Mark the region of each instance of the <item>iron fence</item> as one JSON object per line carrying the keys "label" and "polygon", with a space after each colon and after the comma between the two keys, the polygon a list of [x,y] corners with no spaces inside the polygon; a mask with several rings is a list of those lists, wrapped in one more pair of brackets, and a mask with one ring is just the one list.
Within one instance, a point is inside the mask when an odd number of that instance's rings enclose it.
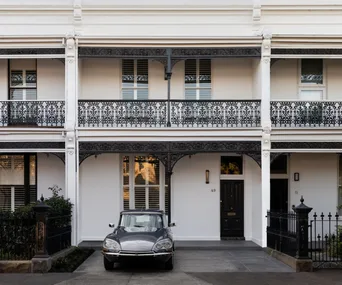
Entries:
{"label": "iron fence", "polygon": [[337,212],[334,216],[330,212],[327,216],[322,212],[319,216],[314,212],[313,218],[309,224],[309,256],[313,261],[313,266],[316,268],[328,268],[332,267],[336,268],[342,268],[342,220]]}
{"label": "iron fence", "polygon": [[181,128],[198,127],[220,127],[224,128],[243,127],[260,127],[260,114],[261,100],[172,100],[169,102],[166,100],[79,100],[78,105],[78,118],[80,127],[148,127],[177,127]]}
{"label": "iron fence", "polygon": [[35,255],[36,241],[36,218],[34,213],[24,213],[24,215],[17,214],[7,211],[5,212],[0,212],[0,260],[29,260]]}
{"label": "iron fence", "polygon": [[63,127],[65,120],[65,102],[60,100],[47,101],[45,100],[9,100],[5,101],[0,101],[0,126],[6,127],[7,126],[20,125],[24,125],[44,127]]}
{"label": "iron fence", "polygon": [[294,212],[277,212],[267,211],[267,219],[268,223],[267,228],[267,247],[271,248],[289,255],[295,257],[297,253],[296,241],[297,237],[296,223],[297,219],[297,214]]}
{"label": "iron fence", "polygon": [[47,222],[46,235],[46,245],[48,254],[51,255],[62,250],[67,248],[71,246],[71,215],[48,217]]}
{"label": "iron fence", "polygon": [[334,101],[271,101],[271,119],[273,127],[338,127],[342,126],[342,102]]}

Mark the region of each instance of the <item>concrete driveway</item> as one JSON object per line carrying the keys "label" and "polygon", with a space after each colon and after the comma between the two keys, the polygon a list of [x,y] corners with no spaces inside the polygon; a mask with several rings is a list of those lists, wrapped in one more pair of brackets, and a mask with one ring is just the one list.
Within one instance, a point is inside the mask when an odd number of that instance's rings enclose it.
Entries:
{"label": "concrete driveway", "polygon": [[[204,272],[294,272],[291,268],[266,254],[261,250],[237,250],[176,250],[175,254],[174,267],[175,265],[173,272],[185,272],[183,273]],[[88,258],[75,272],[78,273],[104,273],[105,271],[103,265],[103,257],[100,251],[95,251],[93,255]],[[135,267],[124,265],[113,270],[113,274],[119,274],[137,270],[139,271],[148,269],[154,271],[159,270],[163,271],[163,270],[154,265],[134,266]]]}

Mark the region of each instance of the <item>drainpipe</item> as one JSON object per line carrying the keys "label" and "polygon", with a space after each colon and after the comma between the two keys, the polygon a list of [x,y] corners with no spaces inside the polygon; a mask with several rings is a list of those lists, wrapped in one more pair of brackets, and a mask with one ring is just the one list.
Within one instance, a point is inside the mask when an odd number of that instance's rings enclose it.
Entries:
{"label": "drainpipe", "polygon": [[171,127],[171,104],[170,100],[171,100],[170,94],[171,90],[171,77],[172,73],[171,58],[172,50],[171,48],[167,48],[166,50],[167,58],[167,63],[166,76],[168,83],[168,88],[167,92],[168,92],[167,98],[168,114],[167,123],[167,127]]}

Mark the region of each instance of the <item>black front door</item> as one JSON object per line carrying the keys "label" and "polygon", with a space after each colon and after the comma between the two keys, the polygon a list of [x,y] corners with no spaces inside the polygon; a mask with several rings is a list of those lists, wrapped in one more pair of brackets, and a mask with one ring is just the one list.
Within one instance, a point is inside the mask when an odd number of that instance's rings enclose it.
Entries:
{"label": "black front door", "polygon": [[220,190],[221,194],[221,237],[224,238],[230,237],[239,238],[244,238],[244,216],[243,218],[244,210],[244,181],[240,180],[221,180],[221,185]]}

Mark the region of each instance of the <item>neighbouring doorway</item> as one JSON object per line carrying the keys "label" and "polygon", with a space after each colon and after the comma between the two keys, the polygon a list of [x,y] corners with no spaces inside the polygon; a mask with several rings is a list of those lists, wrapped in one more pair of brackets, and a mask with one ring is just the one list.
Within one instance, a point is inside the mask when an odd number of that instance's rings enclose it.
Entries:
{"label": "neighbouring doorway", "polygon": [[244,180],[221,180],[220,190],[221,212],[221,238],[224,239],[234,238],[235,239],[244,239]]}
{"label": "neighbouring doorway", "polygon": [[[288,211],[288,179],[271,179],[271,195],[270,206],[271,212],[282,213],[287,213]],[[271,227],[280,229],[285,230],[287,230],[288,226],[288,220],[285,215],[283,219],[281,215],[280,215],[278,219],[271,219],[270,224]]]}
{"label": "neighbouring doorway", "polygon": [[270,208],[272,212],[287,212],[288,210],[288,179],[271,179],[271,195]]}

